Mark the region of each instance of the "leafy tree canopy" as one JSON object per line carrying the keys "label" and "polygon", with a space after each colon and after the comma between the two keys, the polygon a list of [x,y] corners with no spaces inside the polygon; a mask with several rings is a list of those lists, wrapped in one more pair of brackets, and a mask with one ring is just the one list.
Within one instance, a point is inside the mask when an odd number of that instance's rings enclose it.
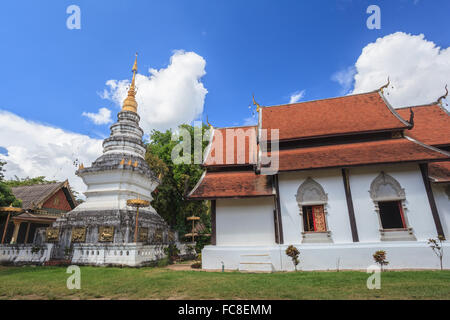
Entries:
{"label": "leafy tree canopy", "polygon": [[16,199],[12,192],[11,188],[4,180],[4,168],[3,168],[6,163],[6,162],[0,160],[0,207],[4,207],[12,205],[12,206],[16,207],[20,207],[22,206],[22,202],[18,199]]}
{"label": "leafy tree canopy", "polygon": [[[184,140],[182,136],[172,140],[172,131],[168,130],[164,132],[153,130],[150,136],[150,141],[147,145],[146,159],[149,165],[156,174],[160,177],[161,183],[153,193],[153,198],[152,205],[171,227],[178,231],[181,236],[191,231],[192,223],[187,221],[186,218],[193,215],[201,217],[201,221],[205,226],[208,233],[210,229],[210,218],[208,214],[209,208],[207,201],[188,201],[185,197],[186,193],[195,187],[203,172],[203,170],[199,164],[194,164],[194,138],[200,139],[202,137],[194,137],[194,126],[182,125],[178,128],[184,129],[190,132],[191,140],[191,164],[174,164],[171,158],[172,150]],[[208,130],[208,127],[203,124],[201,129],[204,136]],[[208,146],[208,141],[202,141],[202,151]]]}
{"label": "leafy tree canopy", "polygon": [[20,178],[16,176],[15,177],[15,178],[4,182],[11,187],[26,186],[41,184],[53,183],[58,182],[55,180],[46,180],[45,176],[41,176],[33,178],[28,177],[26,178]]}

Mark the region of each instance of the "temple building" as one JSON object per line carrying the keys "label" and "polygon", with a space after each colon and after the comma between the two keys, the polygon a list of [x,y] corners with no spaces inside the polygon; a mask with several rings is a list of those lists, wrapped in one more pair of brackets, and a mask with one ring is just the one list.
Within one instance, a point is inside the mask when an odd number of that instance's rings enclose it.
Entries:
{"label": "temple building", "polygon": [[[204,248],[202,254],[203,268],[259,271],[294,270],[294,264],[284,252],[289,245],[295,245],[300,251],[300,268],[306,270],[365,269],[374,264],[372,255],[378,250],[386,250],[390,269],[439,268],[439,261],[427,243],[429,238],[450,237],[450,124],[449,115],[442,105],[443,97],[431,105],[394,109],[382,94],[385,86],[376,91],[334,98],[276,106],[257,108],[259,116],[257,126],[230,128],[214,128],[203,164],[205,173],[189,195],[190,200],[212,200],[212,244]],[[449,266],[450,257],[444,257],[444,265]],[[445,250],[450,249],[449,241],[444,241]]]}
{"label": "temple building", "polygon": [[[0,225],[0,231],[2,234],[2,244],[25,244],[34,242],[34,237],[38,228],[50,227],[63,213],[67,213],[75,208],[77,203],[73,195],[68,180],[60,182],[13,187],[12,192],[16,198],[22,200],[22,212],[16,215],[3,215]],[[5,227],[8,220],[8,227]]]}

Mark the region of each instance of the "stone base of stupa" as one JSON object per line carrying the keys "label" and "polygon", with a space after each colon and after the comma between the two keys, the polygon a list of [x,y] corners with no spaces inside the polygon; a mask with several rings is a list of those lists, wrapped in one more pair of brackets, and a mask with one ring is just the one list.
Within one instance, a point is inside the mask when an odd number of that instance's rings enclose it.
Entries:
{"label": "stone base of stupa", "polygon": [[[74,244],[72,256],[72,264],[79,265],[108,266],[127,266],[132,267],[151,266],[156,265],[159,260],[163,259],[167,256],[165,250],[169,244],[153,244],[133,243],[121,244],[109,243],[107,244]],[[182,244],[177,242],[176,245],[180,252],[178,256],[186,258],[193,257],[194,253],[193,248],[196,244]]]}
{"label": "stone base of stupa", "polygon": [[[54,242],[55,245],[52,254],[52,259],[62,259],[68,255],[76,252],[68,252],[84,246],[103,247],[102,251],[108,251],[108,247],[122,246],[135,243],[136,210],[126,209],[110,209],[108,210],[99,210],[87,211],[75,210],[58,219],[52,226],[56,233],[53,239],[47,232],[43,241],[38,241],[43,243]],[[142,245],[164,246],[165,245],[174,244],[178,242],[178,237],[176,233],[171,231],[166,223],[156,212],[146,209],[140,209],[138,221],[137,237],[136,241]]]}

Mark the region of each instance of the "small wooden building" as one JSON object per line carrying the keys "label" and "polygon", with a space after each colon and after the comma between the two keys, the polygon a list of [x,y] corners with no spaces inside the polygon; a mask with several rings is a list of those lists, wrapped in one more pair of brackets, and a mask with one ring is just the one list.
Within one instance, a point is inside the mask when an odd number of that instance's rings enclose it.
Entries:
{"label": "small wooden building", "polygon": [[[23,212],[8,219],[2,219],[2,223],[0,229],[2,233],[3,243],[7,244],[12,243],[22,244],[27,243],[32,243],[37,229],[43,227],[51,226],[54,221],[63,214],[70,211],[76,207],[77,203],[70,189],[68,181],[61,182],[14,187],[11,190],[16,198],[22,200],[22,204]],[[9,221],[6,229],[5,226],[7,220]]]}

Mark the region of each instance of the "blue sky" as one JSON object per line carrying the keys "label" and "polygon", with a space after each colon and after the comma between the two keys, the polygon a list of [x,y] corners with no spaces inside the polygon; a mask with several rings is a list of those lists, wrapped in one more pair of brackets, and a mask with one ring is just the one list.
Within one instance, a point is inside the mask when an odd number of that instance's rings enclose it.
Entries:
{"label": "blue sky", "polygon": [[[207,90],[204,108],[211,122],[218,126],[236,125],[251,115],[248,108],[253,91],[261,105],[273,105],[287,103],[291,94],[305,89],[304,101],[340,95],[343,88],[331,78],[332,74],[355,63],[364,47],[378,38],[399,31],[415,34],[423,33],[427,39],[444,48],[449,46],[450,32],[448,16],[450,1],[401,0],[397,1],[353,1],[349,0],[321,1],[196,1],[77,1],[3,1],[0,13],[0,33],[3,48],[0,52],[0,70],[4,80],[0,89],[1,102],[0,109],[10,111],[25,118],[94,137],[109,134],[109,125],[97,126],[81,115],[82,111],[95,112],[101,107],[112,108],[114,118],[117,111],[111,101],[102,99],[97,92],[103,92],[107,79],[129,79],[134,52],[138,51],[140,72],[152,67],[158,69],[166,67],[174,50],[193,51],[206,60],[206,74],[201,80]],[[369,30],[366,26],[366,8],[371,4],[378,4],[382,11],[382,30]],[[66,29],[66,7],[76,3],[81,9],[81,30]]]}

